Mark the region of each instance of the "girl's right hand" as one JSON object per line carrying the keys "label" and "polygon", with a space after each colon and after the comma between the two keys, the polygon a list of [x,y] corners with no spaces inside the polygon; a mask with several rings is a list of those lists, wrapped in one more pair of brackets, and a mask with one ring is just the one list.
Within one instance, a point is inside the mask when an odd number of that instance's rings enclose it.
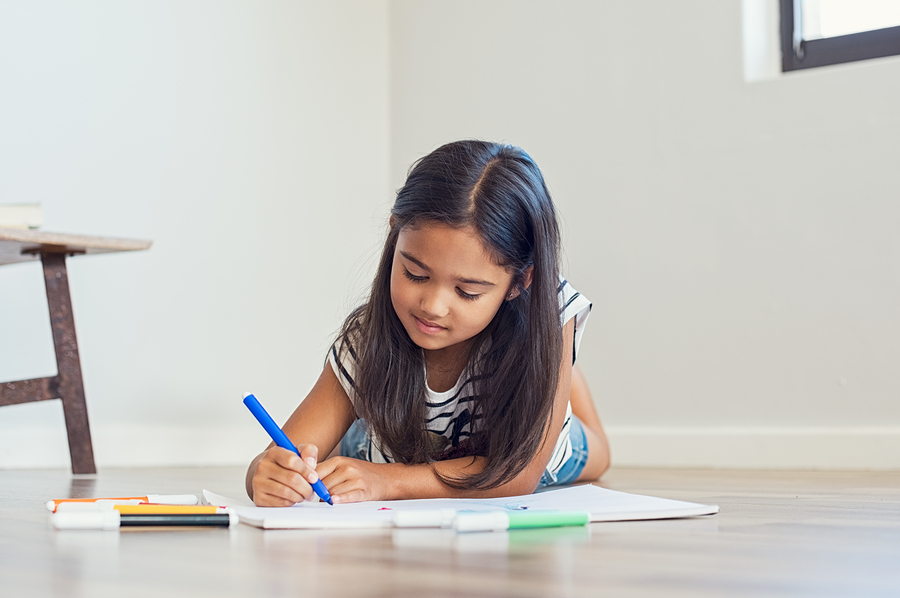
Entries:
{"label": "girl's right hand", "polygon": [[281,447],[274,446],[265,451],[258,459],[251,481],[253,502],[259,507],[285,507],[310,499],[314,494],[311,486],[318,478],[315,468],[317,463],[317,446],[310,444],[297,446],[301,456]]}

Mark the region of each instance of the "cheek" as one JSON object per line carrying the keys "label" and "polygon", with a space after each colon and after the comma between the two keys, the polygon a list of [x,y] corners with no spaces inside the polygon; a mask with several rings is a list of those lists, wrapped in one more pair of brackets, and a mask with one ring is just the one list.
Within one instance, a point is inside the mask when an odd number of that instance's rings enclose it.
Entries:
{"label": "cheek", "polygon": [[395,310],[399,313],[404,302],[404,286],[403,281],[398,279],[395,268],[392,272],[390,283],[390,294],[391,302]]}
{"label": "cheek", "polygon": [[500,306],[491,303],[472,308],[469,319],[470,325],[470,329],[479,332],[485,329],[490,323],[496,315]]}

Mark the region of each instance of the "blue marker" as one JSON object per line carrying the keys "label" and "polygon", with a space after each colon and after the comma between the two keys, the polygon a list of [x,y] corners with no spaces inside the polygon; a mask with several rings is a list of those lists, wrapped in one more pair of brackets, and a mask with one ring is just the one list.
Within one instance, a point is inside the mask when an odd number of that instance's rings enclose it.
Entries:
{"label": "blue marker", "polygon": [[[244,403],[270,436],[277,446],[281,447],[294,452],[299,456],[299,451],[266,411],[253,394],[247,394],[243,400]],[[316,494],[324,501],[331,505],[334,504],[327,489],[319,478],[316,482],[311,485]]]}

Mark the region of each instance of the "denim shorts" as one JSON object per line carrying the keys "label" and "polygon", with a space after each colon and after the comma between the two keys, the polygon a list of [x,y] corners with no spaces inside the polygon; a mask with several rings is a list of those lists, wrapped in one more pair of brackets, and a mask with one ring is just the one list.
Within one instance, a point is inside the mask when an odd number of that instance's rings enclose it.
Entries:
{"label": "denim shorts", "polygon": [[569,433],[572,446],[572,453],[555,476],[549,472],[545,471],[538,485],[538,489],[550,486],[559,486],[575,482],[583,471],[588,458],[588,450],[587,439],[581,422],[576,416],[571,415]]}
{"label": "denim shorts", "polygon": [[[588,450],[587,441],[582,424],[576,416],[571,416],[569,433],[572,445],[572,454],[555,475],[545,471],[538,485],[538,489],[550,486],[558,486],[575,482],[583,470],[588,458]],[[364,420],[359,419],[352,424],[341,441],[341,456],[367,460],[369,438]]]}
{"label": "denim shorts", "polygon": [[341,456],[349,457],[363,460],[367,460],[369,437],[366,430],[365,420],[361,419],[357,419],[350,427],[341,440],[340,449]]}

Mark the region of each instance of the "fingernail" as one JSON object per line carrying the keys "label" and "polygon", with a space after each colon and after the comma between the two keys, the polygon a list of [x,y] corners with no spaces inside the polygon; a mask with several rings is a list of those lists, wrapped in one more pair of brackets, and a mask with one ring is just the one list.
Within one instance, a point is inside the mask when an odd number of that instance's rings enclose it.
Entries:
{"label": "fingernail", "polygon": [[311,472],[307,479],[310,483],[314,483],[318,480],[318,476],[315,472]]}
{"label": "fingernail", "polygon": [[307,464],[311,467],[314,468],[316,467],[316,461],[314,458],[310,457],[306,459]]}

